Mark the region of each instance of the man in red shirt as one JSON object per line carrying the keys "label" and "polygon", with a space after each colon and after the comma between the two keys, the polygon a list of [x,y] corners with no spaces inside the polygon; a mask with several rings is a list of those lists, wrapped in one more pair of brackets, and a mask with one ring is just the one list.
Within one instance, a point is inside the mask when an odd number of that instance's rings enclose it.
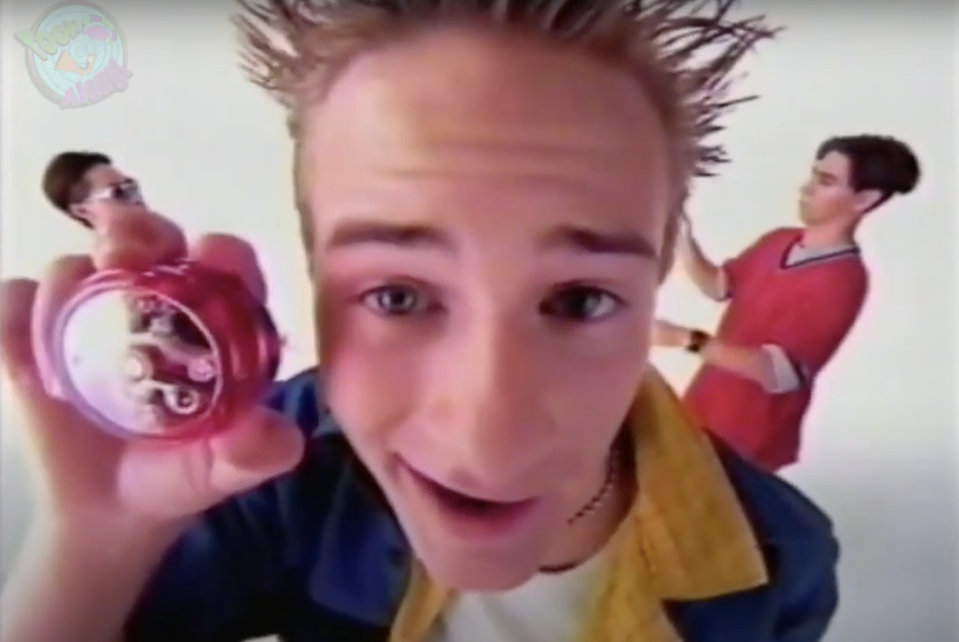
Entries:
{"label": "man in red shirt", "polygon": [[738,256],[717,266],[702,253],[686,220],[676,254],[696,286],[707,298],[729,302],[714,335],[661,320],[654,326],[654,344],[681,348],[699,356],[704,361],[684,396],[688,407],[702,424],[756,464],[774,472],[797,461],[801,442],[800,427],[813,395],[816,378],[836,352],[858,318],[867,296],[869,276],[856,242],[856,232],[865,217],[893,197],[913,191],[921,173],[916,157],[906,144],[886,136],[862,135],[831,138],[819,146],[810,177],[801,190],[800,213],[802,228],[778,228],[761,237]]}

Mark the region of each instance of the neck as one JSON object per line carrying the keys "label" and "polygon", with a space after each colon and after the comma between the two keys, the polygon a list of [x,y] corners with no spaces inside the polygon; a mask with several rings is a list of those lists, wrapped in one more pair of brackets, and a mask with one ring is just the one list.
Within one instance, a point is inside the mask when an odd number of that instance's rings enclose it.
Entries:
{"label": "neck", "polygon": [[[628,513],[632,505],[635,492],[635,478],[631,461],[625,461],[619,467],[619,472],[607,497],[597,509],[568,527],[565,531],[547,550],[541,567],[547,572],[557,572],[577,566],[585,562],[602,550]],[[605,482],[605,471],[601,476],[597,476],[597,484],[592,488],[597,489]]]}
{"label": "neck", "polygon": [[857,228],[857,224],[846,224],[839,226],[824,225],[822,226],[811,226],[806,228],[802,236],[802,246],[813,249],[833,247],[844,245],[854,244]]}

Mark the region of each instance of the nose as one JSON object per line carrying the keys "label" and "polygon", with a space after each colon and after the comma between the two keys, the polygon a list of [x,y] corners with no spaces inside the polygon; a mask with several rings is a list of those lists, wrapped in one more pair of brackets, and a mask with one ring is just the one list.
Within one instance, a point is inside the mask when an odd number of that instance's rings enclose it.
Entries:
{"label": "nose", "polygon": [[549,370],[537,342],[499,323],[499,327],[476,329],[463,339],[458,347],[446,354],[457,355],[447,364],[437,415],[432,423],[442,443],[437,445],[447,454],[452,476],[465,486],[479,486],[478,490],[528,488],[530,479],[543,464],[555,438],[556,424],[550,401]]}

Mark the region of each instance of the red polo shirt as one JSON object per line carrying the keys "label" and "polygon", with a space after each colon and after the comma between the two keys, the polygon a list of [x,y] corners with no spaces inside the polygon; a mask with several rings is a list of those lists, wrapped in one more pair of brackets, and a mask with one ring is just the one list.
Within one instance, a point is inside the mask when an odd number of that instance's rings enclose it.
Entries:
{"label": "red polo shirt", "polygon": [[848,335],[864,304],[868,288],[868,273],[857,248],[791,263],[786,262],[801,238],[802,230],[783,228],[769,233],[723,266],[727,276],[729,301],[716,333],[717,338],[731,344],[758,348],[770,344],[779,346],[786,354],[804,383],[799,389],[780,394],[769,393],[757,383],[714,366],[704,365],[697,373],[685,394],[685,400],[694,415],[706,426],[744,456],[763,467],[774,471],[797,461],[801,443],[801,425],[814,392],[816,378]]}

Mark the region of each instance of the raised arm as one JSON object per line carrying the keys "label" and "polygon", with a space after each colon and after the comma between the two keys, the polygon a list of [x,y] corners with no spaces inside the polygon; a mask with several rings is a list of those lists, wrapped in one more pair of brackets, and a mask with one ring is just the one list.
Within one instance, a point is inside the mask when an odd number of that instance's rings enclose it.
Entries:
{"label": "raised arm", "polygon": [[677,243],[677,257],[684,270],[703,295],[715,301],[723,301],[727,296],[727,284],[724,270],[713,262],[707,257],[694,237],[688,218],[683,213]]}

